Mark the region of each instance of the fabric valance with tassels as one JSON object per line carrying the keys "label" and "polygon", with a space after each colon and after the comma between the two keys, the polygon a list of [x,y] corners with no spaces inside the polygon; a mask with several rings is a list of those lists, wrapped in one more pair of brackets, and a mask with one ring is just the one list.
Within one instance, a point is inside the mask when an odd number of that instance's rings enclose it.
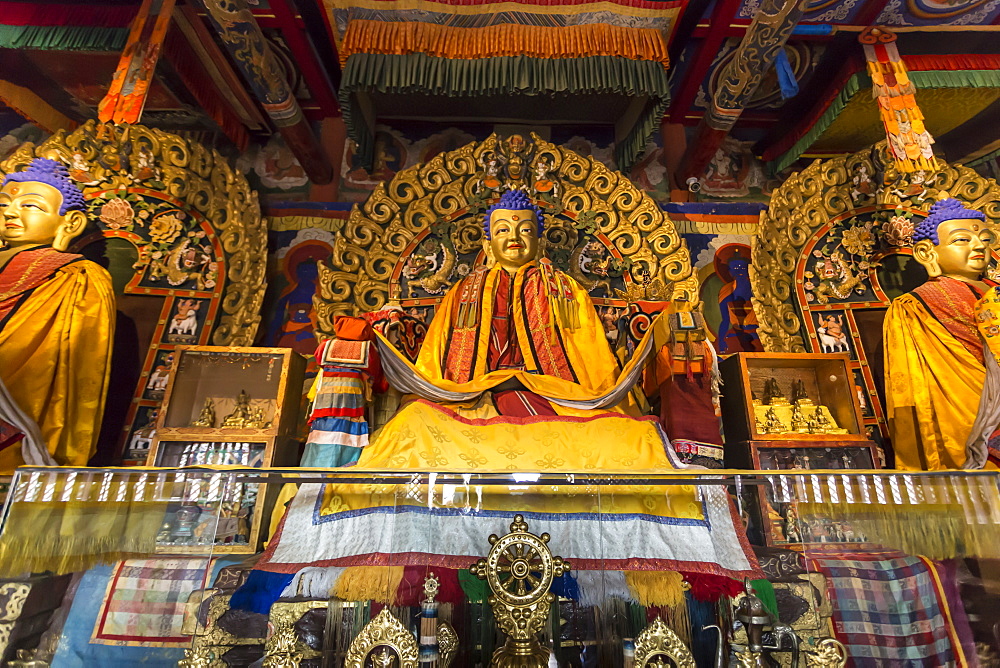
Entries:
{"label": "fabric valance with tassels", "polygon": [[[1000,56],[988,54],[903,56],[908,78],[918,90],[917,97],[925,114],[933,116],[947,116],[949,127],[938,126],[934,128],[940,135],[978,113],[1000,96]],[[856,105],[868,108],[874,106],[869,94],[858,96],[860,92],[871,93],[872,79],[861,61],[846,66],[834,94],[818,103],[811,114],[764,151],[763,157],[773,171],[779,171],[790,165],[815,144],[826,139],[839,117],[854,118],[848,110]],[[967,103],[956,107],[953,96],[941,99],[941,107],[936,103],[934,90],[965,89],[961,94]],[[865,141],[858,137],[854,145],[871,143],[885,137],[880,127]]]}
{"label": "fabric valance with tassels", "polygon": [[372,129],[358,111],[358,93],[367,92],[391,93],[418,93],[454,97],[493,95],[610,94],[647,99],[647,104],[623,139],[616,143],[615,158],[620,169],[626,170],[643,151],[647,140],[657,128],[669,99],[667,71],[661,62],[612,56],[598,56],[575,58],[539,58],[524,56],[459,59],[436,57],[420,53],[403,55],[391,54],[355,53],[348,58],[343,73],[339,95],[349,135],[358,143],[358,157],[369,166],[373,158],[374,140]]}

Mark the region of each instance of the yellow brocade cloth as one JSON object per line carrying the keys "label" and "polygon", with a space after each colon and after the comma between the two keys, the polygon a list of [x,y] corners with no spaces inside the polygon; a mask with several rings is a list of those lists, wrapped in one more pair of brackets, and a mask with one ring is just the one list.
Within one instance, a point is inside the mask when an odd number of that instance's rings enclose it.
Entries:
{"label": "yellow brocade cloth", "polygon": [[[60,465],[85,466],[96,448],[108,385],[115,313],[114,294],[109,273],[94,262],[78,259],[54,271],[50,278],[28,292],[18,292],[17,288],[25,271],[12,260],[0,273],[0,304],[7,304],[6,315],[0,319],[0,377],[21,409],[38,424],[49,452]],[[18,446],[0,450],[0,472],[9,472],[24,463]],[[40,250],[65,255],[50,249]]]}
{"label": "yellow brocade cloth", "polygon": [[962,469],[967,459],[966,443],[975,419],[985,376],[983,360],[971,351],[979,344],[973,317],[974,302],[980,297],[969,284],[951,278],[938,278],[927,282],[916,290],[893,300],[887,312],[883,329],[883,341],[886,358],[887,415],[898,469],[909,470]]}
{"label": "yellow brocade cloth", "polygon": [[[428,485],[408,483],[302,485],[256,568],[289,574],[310,565],[369,569],[351,576],[353,595],[373,599],[385,579],[378,568],[390,566],[465,568],[481,555],[491,533],[501,533],[516,514],[522,514],[533,532],[551,534],[553,551],[572,562],[574,570],[675,571],[739,579],[759,572],[725,489],[687,484],[665,485],[634,480],[614,486],[570,485],[574,473],[671,472],[682,467],[654,418],[631,417],[630,396],[653,346],[653,326],[623,369],[617,364],[589,296],[574,280],[543,262],[527,264],[508,276],[501,267],[471,273],[452,288],[439,305],[415,363],[411,363],[382,337],[377,340],[385,374],[391,385],[412,395],[390,421],[374,433],[354,470],[423,471]],[[532,393],[553,405],[521,412],[500,410],[506,382],[515,379],[523,385],[508,394]],[[435,483],[436,471],[469,475],[463,484]],[[567,483],[537,482],[539,472],[563,473]],[[665,590],[658,593],[658,605],[672,599]],[[486,475],[510,472],[513,478]]]}

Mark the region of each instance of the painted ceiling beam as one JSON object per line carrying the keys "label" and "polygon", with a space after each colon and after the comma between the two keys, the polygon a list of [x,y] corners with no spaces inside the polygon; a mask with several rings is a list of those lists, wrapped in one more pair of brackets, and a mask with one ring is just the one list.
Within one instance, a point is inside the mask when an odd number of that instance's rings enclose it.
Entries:
{"label": "painted ceiling beam", "polygon": [[340,116],[339,106],[330,81],[319,64],[317,55],[304,32],[302,22],[287,4],[287,0],[271,0],[270,7],[280,26],[289,48],[312,94],[313,98],[326,117]]}
{"label": "painted ceiling beam", "polygon": [[319,141],[305,117],[277,60],[244,0],[199,0],[232,59],[250,86],[253,93],[264,109],[311,181],[320,185],[329,183],[333,177],[333,167],[323,152]]}
{"label": "painted ceiling beam", "polygon": [[681,123],[684,117],[690,110],[700,87],[727,36],[721,26],[731,23],[743,0],[722,0],[712,18],[713,23],[720,27],[714,31],[709,33],[698,48],[697,53],[682,82],[675,96],[670,113],[670,122]]}
{"label": "painted ceiling beam", "polygon": [[749,102],[765,75],[769,71],[778,52],[783,49],[793,29],[803,14],[801,0],[763,0],[745,36],[719,78],[719,85],[699,126],[695,140],[689,144],[678,172],[678,182],[682,184],[700,177]]}

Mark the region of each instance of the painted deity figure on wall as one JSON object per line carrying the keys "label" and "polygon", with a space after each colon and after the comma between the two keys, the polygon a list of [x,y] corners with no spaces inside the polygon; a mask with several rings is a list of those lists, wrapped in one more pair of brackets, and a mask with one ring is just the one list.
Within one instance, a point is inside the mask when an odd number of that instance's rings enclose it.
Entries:
{"label": "painted deity figure on wall", "polygon": [[955,469],[984,466],[986,457],[971,456],[966,445],[975,419],[985,376],[983,344],[974,317],[976,304],[990,288],[983,280],[994,238],[983,213],[963,207],[961,202],[948,198],[933,204],[927,217],[914,228],[913,256],[927,271],[929,279],[914,290],[893,300],[887,312],[883,332],[886,367],[887,412],[897,468],[908,470]]}
{"label": "painted deity figure on wall", "polygon": [[[95,451],[107,392],[115,316],[115,302],[110,275],[102,267],[66,250],[87,224],[83,193],[70,181],[66,167],[57,161],[37,158],[24,171],[8,174],[0,187],[0,236],[5,244],[0,251],[0,377],[20,410],[39,427],[49,458],[62,465],[85,466]],[[10,471],[28,459],[11,447],[0,452],[0,471]]]}
{"label": "painted deity figure on wall", "polygon": [[716,274],[725,282],[719,291],[720,320],[717,347],[720,353],[761,351],[762,347],[757,333],[758,323],[752,304],[752,289],[749,277],[750,260],[748,247],[740,245],[723,247],[716,255],[714,261]]}

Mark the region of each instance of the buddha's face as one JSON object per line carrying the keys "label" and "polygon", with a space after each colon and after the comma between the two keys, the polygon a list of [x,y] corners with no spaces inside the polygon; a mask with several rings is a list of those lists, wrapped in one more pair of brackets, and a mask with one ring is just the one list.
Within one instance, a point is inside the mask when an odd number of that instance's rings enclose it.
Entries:
{"label": "buddha's face", "polygon": [[914,257],[927,269],[930,276],[945,276],[968,281],[978,281],[986,268],[990,259],[989,250],[994,241],[993,234],[982,221],[974,219],[956,219],[942,222],[938,227],[939,244],[935,245],[928,239],[918,241],[914,246]]}
{"label": "buddha's face", "polygon": [[13,248],[42,245],[51,245],[57,250],[66,251],[71,240],[82,231],[87,222],[84,212],[75,210],[60,214],[63,198],[62,193],[53,186],[39,182],[15,182],[11,181],[0,189],[0,236],[6,244]]}
{"label": "buddha's face", "polygon": [[508,271],[514,271],[536,258],[539,244],[538,233],[538,222],[533,211],[528,209],[516,210],[499,209],[492,212],[490,219],[490,233],[489,246],[498,264]]}

